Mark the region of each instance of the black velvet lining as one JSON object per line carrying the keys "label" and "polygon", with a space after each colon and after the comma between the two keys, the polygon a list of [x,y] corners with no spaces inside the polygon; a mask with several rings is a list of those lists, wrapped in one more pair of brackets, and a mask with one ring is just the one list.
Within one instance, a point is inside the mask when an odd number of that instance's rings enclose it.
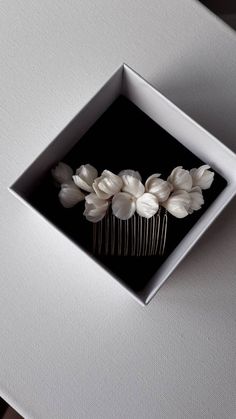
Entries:
{"label": "black velvet lining", "polygon": [[[144,182],[149,175],[156,173],[161,173],[163,178],[167,177],[175,166],[182,166],[186,169],[197,167],[205,163],[197,157],[157,124],[125,97],[120,96],[80,140],[74,148],[67,154],[63,160],[75,169],[82,164],[90,163],[96,167],[99,173],[104,169],[108,169],[116,173],[123,169],[131,169],[140,171]],[[145,286],[163,262],[226,186],[227,181],[215,172],[214,182],[209,190],[203,191],[205,203],[202,209],[183,219],[177,219],[169,214],[168,219],[168,232],[166,249],[164,257],[97,257],[100,263],[104,266],[135,292],[140,292]],[[84,202],[71,209],[66,209],[61,206],[57,197],[58,192],[49,173],[35,190],[29,200],[31,204],[35,207],[64,233],[90,254],[92,253],[92,224],[86,221],[83,215]]]}

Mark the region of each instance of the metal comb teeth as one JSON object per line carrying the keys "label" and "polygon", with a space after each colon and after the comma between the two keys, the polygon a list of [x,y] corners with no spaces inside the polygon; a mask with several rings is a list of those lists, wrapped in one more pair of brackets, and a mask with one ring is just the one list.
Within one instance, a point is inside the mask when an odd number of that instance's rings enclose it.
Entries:
{"label": "metal comb teeth", "polygon": [[98,255],[109,256],[162,256],[165,250],[167,233],[167,222],[168,222],[166,210],[160,209],[159,210],[156,215],[149,219],[141,217],[135,214],[129,220],[123,221],[114,216],[110,209],[104,218],[99,222],[93,224],[93,253]]}

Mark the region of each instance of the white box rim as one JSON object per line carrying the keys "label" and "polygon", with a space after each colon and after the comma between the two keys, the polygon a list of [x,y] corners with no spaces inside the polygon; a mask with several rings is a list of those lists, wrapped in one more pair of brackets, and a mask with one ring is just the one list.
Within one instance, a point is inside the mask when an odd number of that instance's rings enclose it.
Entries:
{"label": "white box rim", "polygon": [[[198,240],[236,193],[236,155],[227,147],[162,94],[152,85],[125,63],[122,63],[96,93],[69,123],[67,126],[31,164],[15,182],[9,188],[10,192],[40,215],[55,228],[60,231],[58,227],[51,222],[29,203],[22,193],[24,189],[24,182],[29,171],[33,169],[35,164],[40,160],[41,161],[51,147],[71,124],[80,117],[87,107],[92,106],[93,102],[107,89],[107,98],[105,93],[102,113],[111,103],[111,98],[116,99],[120,94],[124,94],[128,98],[185,146],[202,160],[207,161],[200,147],[189,148],[187,139],[179,138],[181,127],[178,127],[178,136],[169,131],[170,126],[164,125],[156,120],[150,106],[150,96],[159,100],[160,104],[164,105],[172,111],[172,115],[179,117],[186,124],[191,127],[205,138],[210,149],[217,151],[220,155],[213,153],[211,160],[206,162],[227,180],[227,185],[207,210],[152,277],[147,286],[141,293],[137,294],[112,273],[102,265],[94,258],[89,255],[82,248],[63,233],[78,249],[100,266],[122,285],[132,296],[137,301],[143,306],[148,304],[176,267],[191,249]],[[101,114],[98,113],[97,118],[92,120],[90,125],[92,125]],[[53,159],[50,159],[49,166],[53,164]],[[222,153],[226,161],[220,158]],[[83,129],[81,135],[78,140],[84,135]],[[61,159],[63,156],[63,152],[61,152]]]}

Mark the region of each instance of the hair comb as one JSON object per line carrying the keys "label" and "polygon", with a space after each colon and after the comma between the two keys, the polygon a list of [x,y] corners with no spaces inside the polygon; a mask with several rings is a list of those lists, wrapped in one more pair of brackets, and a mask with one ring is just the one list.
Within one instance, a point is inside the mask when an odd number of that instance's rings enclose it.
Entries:
{"label": "hair comb", "polygon": [[203,165],[198,168],[194,168],[189,171],[180,166],[174,168],[166,180],[161,178],[161,174],[156,173],[148,177],[144,184],[139,172],[128,169],[115,174],[108,170],[104,170],[99,177],[96,168],[89,164],[82,165],[74,172],[71,167],[61,161],[52,171],[52,175],[55,181],[60,185],[59,198],[61,204],[66,208],[70,208],[85,200],[84,218],[93,224],[93,253],[98,255],[117,256],[162,256],[165,251],[167,237],[168,213],[177,218],[183,218],[200,209],[204,203],[203,190],[210,188],[214,178],[214,174],[209,165]]}

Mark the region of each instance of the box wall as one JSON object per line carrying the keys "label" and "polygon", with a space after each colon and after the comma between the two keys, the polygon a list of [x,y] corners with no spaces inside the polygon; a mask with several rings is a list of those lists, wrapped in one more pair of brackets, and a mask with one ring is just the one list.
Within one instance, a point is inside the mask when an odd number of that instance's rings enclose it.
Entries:
{"label": "box wall", "polygon": [[28,192],[30,193],[35,184],[45,174],[50,170],[50,168],[63,158],[67,153],[78,141],[84,134],[95,122],[117,97],[120,93],[122,81],[123,69],[123,65],[121,65],[106,83],[101,88],[96,94],[82,109],[65,128],[26,170],[10,188],[20,195],[27,199]]}

